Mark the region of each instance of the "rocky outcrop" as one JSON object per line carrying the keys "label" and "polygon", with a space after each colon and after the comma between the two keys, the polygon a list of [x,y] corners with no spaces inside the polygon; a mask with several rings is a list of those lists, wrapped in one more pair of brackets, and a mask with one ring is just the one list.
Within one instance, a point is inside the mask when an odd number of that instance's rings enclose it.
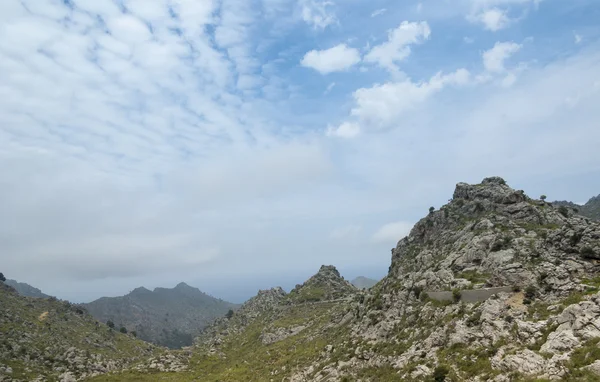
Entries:
{"label": "rocky outcrop", "polygon": [[337,269],[333,266],[323,265],[315,275],[310,278],[304,283],[295,287],[290,293],[288,297],[291,302],[298,303],[324,301],[328,301],[350,297],[357,292],[357,288],[342,277]]}
{"label": "rocky outcrop", "polygon": [[401,240],[393,251],[391,271],[386,283],[395,287],[399,280],[406,289],[417,287],[431,289],[463,288],[478,284],[489,286],[519,286],[524,288],[530,285],[545,291],[544,296],[549,297],[582,290],[581,281],[597,272],[596,259],[600,259],[600,227],[575,214],[567,214],[540,200],[529,199],[522,191],[513,190],[500,178],[487,178],[481,184],[473,185],[462,183],[458,184],[450,203],[431,213],[416,224],[409,236]]}

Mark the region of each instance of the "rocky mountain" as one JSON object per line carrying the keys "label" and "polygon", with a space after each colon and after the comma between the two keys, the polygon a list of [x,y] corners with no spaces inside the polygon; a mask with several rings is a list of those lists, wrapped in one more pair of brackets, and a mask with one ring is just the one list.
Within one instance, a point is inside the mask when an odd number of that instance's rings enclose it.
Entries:
{"label": "rocky mountain", "polygon": [[361,276],[359,276],[352,280],[351,283],[353,285],[357,288],[360,289],[368,289],[374,286],[378,281],[376,280]]}
{"label": "rocky mountain", "polygon": [[[450,202],[437,211],[433,211],[416,224],[408,236],[400,240],[394,249],[388,275],[368,292],[346,287],[333,267],[324,267],[316,276],[286,295],[281,289],[260,292],[231,317],[218,320],[199,337],[194,350],[196,363],[191,368],[204,380],[249,381],[496,381],[600,381],[600,224],[541,200],[530,199],[523,191],[511,189],[502,178],[487,178],[480,184],[459,183]],[[336,286],[336,291],[320,290],[324,286]]]}
{"label": "rocky mountain", "polygon": [[28,297],[43,298],[47,298],[52,297],[41,292],[41,290],[30,285],[26,283],[19,282],[9,279],[5,281],[5,284],[10,286],[16,290],[20,295]]}
{"label": "rocky mountain", "polygon": [[558,206],[563,206],[569,208],[575,212],[581,215],[595,220],[600,221],[600,195],[592,198],[584,205],[579,205],[572,202],[566,201],[556,201],[551,204]]}
{"label": "rocky mountain", "polygon": [[369,290],[359,290],[343,279],[333,266],[324,266],[311,278],[287,294],[280,288],[261,291],[238,310],[214,321],[197,338],[194,346],[185,356],[171,351],[158,359],[179,359],[182,371],[166,373],[174,367],[157,366],[156,356],[123,372],[97,377],[93,381],[138,381],[143,380],[202,381],[432,381],[471,382],[596,381],[600,380],[600,224],[571,210],[528,197],[524,192],[510,188],[503,179],[495,177],[474,185],[459,183],[450,202],[437,211],[433,210],[415,225],[408,236],[401,239],[393,250],[388,276]]}
{"label": "rocky mountain", "polygon": [[[97,321],[82,309],[65,301],[60,301],[54,298],[43,299],[20,296],[13,288],[0,282],[0,381],[51,381],[72,382],[107,373],[135,367],[147,369],[146,362],[154,357],[167,357],[164,351],[152,345],[136,339],[131,335],[120,333]],[[184,364],[173,361],[173,367],[165,362],[159,365],[164,370],[183,370]]]}
{"label": "rocky mountain", "polygon": [[140,339],[171,348],[179,348],[191,345],[194,337],[198,335],[205,326],[216,318],[225,315],[230,309],[234,309],[238,306],[210,296],[184,283],[181,283],[172,289],[164,288],[157,288],[152,291],[142,287],[134,290],[126,296],[110,298],[105,297],[90,303],[83,305],[95,318],[102,322],[111,321],[119,327],[124,327],[129,331],[135,331]]}

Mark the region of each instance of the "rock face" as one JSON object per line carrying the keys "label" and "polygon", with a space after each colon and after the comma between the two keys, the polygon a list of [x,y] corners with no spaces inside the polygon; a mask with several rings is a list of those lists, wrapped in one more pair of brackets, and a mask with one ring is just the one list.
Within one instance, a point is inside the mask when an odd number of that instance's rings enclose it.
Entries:
{"label": "rock face", "polygon": [[30,285],[25,283],[18,282],[14,280],[5,280],[5,284],[10,286],[14,288],[20,295],[28,297],[43,298],[47,298],[52,297],[41,292],[41,290]]}
{"label": "rock face", "polygon": [[351,283],[354,286],[359,289],[368,289],[374,286],[378,281],[376,280],[361,276],[359,276],[352,280]]}
{"label": "rock face", "polygon": [[501,178],[487,178],[479,185],[458,184],[451,202],[418,222],[408,237],[401,240],[393,251],[391,269],[386,285],[400,282],[404,288],[444,289],[470,287],[475,284],[494,286],[534,287],[538,290],[544,290],[544,297],[563,295],[585,289],[581,284],[582,279],[593,277],[598,270],[596,259],[600,259],[600,227],[573,213],[566,214],[549,204],[528,198],[523,191],[512,190]]}
{"label": "rock face", "polygon": [[127,335],[119,333],[96,321],[82,309],[65,301],[59,301],[54,298],[45,299],[22,297],[11,288],[0,282],[0,381],[74,381],[127,368],[139,361],[148,358],[159,351],[156,347]]}
{"label": "rock face", "polygon": [[83,305],[95,318],[102,322],[112,321],[118,328],[124,327],[129,331],[135,331],[140,339],[172,348],[179,348],[192,345],[194,336],[199,334],[204,327],[218,317],[224,316],[231,309],[236,309],[237,305],[212,297],[182,282],[173,289],[157,288],[153,291],[143,288],[137,288],[129,294],[123,297],[109,298],[102,298],[91,303]]}

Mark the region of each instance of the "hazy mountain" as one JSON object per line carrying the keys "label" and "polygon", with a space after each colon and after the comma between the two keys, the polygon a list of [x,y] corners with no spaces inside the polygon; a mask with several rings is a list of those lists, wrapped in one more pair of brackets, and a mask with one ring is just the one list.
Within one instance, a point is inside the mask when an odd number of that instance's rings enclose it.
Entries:
{"label": "hazy mountain", "polygon": [[357,277],[351,281],[352,285],[359,289],[368,289],[375,285],[378,281],[374,279],[367,278],[367,277],[360,276],[358,277]]}
{"label": "hazy mountain", "polygon": [[14,288],[20,295],[28,297],[45,298],[51,297],[51,296],[44,294],[41,290],[30,285],[26,283],[19,282],[9,279],[5,281],[5,284],[10,286]]}
{"label": "hazy mountain", "polygon": [[184,283],[181,283],[172,289],[164,288],[156,288],[154,292],[142,287],[134,290],[126,296],[113,298],[105,297],[83,305],[94,317],[103,322],[111,321],[119,327],[124,326],[127,330],[136,332],[139,338],[168,347],[175,348],[191,345],[195,336],[209,323],[216,318],[224,315],[231,309],[235,309],[237,305],[210,296]]}
{"label": "hazy mountain", "polygon": [[573,210],[577,213],[581,215],[595,220],[600,221],[600,195],[591,198],[587,203],[583,205],[579,205],[575,203],[567,201],[558,201],[552,202],[553,205],[558,206],[564,206],[569,208]]}

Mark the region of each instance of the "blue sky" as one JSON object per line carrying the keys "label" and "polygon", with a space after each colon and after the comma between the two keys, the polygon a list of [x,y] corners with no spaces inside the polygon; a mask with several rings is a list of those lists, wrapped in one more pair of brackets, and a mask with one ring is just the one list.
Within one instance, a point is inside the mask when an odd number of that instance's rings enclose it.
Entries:
{"label": "blue sky", "polygon": [[485,176],[498,175],[532,195],[583,202],[600,192],[600,108],[600,4],[592,0],[434,0],[429,1],[297,0],[69,0],[5,0],[0,3],[0,201],[0,264],[6,277],[26,281],[60,297],[82,301],[106,295],[121,295],[136,287],[174,286],[182,280],[224,298],[241,302],[259,289],[280,285],[288,288],[312,275],[321,264],[334,264],[349,278],[359,275],[379,277],[386,273],[392,247],[430,207],[445,204],[458,181],[478,182]]}

